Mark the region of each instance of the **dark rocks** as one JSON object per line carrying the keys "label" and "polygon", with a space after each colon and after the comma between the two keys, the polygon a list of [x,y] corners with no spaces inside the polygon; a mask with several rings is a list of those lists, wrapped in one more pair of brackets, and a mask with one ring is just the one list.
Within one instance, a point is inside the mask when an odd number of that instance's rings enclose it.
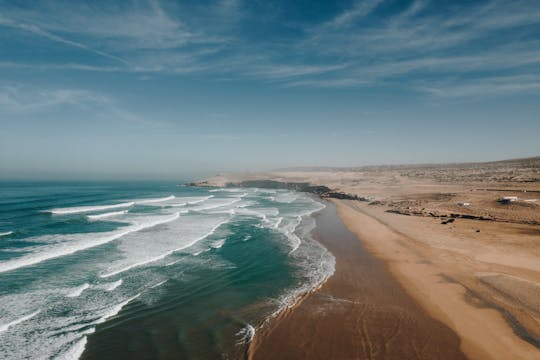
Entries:
{"label": "dark rocks", "polygon": [[238,186],[243,187],[253,187],[271,189],[284,189],[310,193],[320,196],[322,198],[332,198],[349,200],[368,201],[370,199],[354,195],[336,191],[334,191],[326,186],[319,185],[315,185],[305,182],[283,182],[272,180],[245,180],[238,183],[228,183],[227,187],[234,187]]}

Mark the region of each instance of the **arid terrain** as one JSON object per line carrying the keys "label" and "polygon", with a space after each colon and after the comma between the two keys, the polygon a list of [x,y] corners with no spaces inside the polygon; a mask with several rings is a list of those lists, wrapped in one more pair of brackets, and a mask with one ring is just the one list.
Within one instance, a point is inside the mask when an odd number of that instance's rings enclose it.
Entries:
{"label": "arid terrain", "polygon": [[271,180],[289,184],[302,183],[324,186],[332,191],[321,196],[332,198],[343,221],[370,252],[383,261],[394,277],[410,296],[431,316],[446,325],[459,336],[461,349],[469,358],[484,359],[540,359],[540,157],[485,163],[438,165],[376,166],[357,168],[318,168],[286,169],[268,173],[222,174],[201,184],[210,186],[249,185],[250,181]]}

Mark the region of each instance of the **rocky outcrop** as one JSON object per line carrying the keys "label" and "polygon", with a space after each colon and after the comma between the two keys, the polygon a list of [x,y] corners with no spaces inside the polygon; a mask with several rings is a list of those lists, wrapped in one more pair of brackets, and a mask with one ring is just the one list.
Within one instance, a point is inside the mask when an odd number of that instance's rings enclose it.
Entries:
{"label": "rocky outcrop", "polygon": [[[372,201],[368,198],[333,190],[326,186],[320,185],[314,185],[307,182],[285,182],[273,180],[244,180],[237,182],[228,182],[225,187],[246,187],[272,189],[283,189],[309,193],[317,195],[323,198],[330,198],[363,201]],[[187,186],[213,186],[207,181],[199,181],[190,183]]]}
{"label": "rocky outcrop", "polygon": [[310,193],[320,196],[322,198],[330,198],[365,201],[369,201],[366,198],[355,195],[337,191],[331,189],[326,186],[320,185],[313,185],[307,182],[284,182],[272,180],[247,180],[236,183],[230,183],[226,185],[230,186],[249,187],[254,187],[270,189],[284,189]]}

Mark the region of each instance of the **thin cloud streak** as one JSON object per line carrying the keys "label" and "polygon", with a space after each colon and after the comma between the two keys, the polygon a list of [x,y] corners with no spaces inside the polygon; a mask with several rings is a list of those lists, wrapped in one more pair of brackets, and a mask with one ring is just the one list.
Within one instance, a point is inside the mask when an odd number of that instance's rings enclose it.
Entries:
{"label": "thin cloud streak", "polygon": [[339,28],[351,25],[353,23],[368,15],[381,4],[384,0],[367,0],[365,1],[357,1],[353,6],[353,7],[340,14],[330,21],[322,25],[321,29],[335,28]]}
{"label": "thin cloud streak", "polygon": [[540,90],[540,75],[533,76],[527,75],[518,75],[516,76],[508,76],[485,78],[476,79],[473,81],[462,80],[458,81],[453,81],[433,86],[419,87],[418,89],[427,93],[441,97],[450,98],[457,98],[482,95],[496,95],[512,93],[523,93],[534,92]]}
{"label": "thin cloud streak", "polygon": [[113,60],[118,61],[126,65],[130,65],[127,61],[117,56],[92,48],[84,44],[74,41],[67,39],[44,30],[37,26],[33,24],[16,22],[12,20],[0,17],[0,26],[2,26],[14,28],[29,32],[48,39],[54,41],[69,45],[77,48],[82,49],[107,58]]}
{"label": "thin cloud streak", "polygon": [[[372,87],[395,84],[414,90],[425,87],[436,88],[456,77],[469,77],[472,83],[480,72],[484,78],[534,73],[540,59],[538,43],[530,40],[532,33],[537,35],[540,22],[540,6],[524,1],[491,0],[483,4],[452,5],[443,11],[430,11],[441,4],[426,0],[416,0],[382,17],[378,12],[393,4],[390,0],[357,1],[351,6],[318,23],[304,26],[296,37],[256,43],[240,30],[243,19],[263,14],[249,14],[244,2],[234,0],[223,0],[201,11],[200,7],[188,17],[172,5],[155,0],[121,9],[107,7],[99,9],[70,4],[60,11],[55,20],[48,18],[47,11],[8,9],[0,20],[0,25],[28,32],[61,43],[93,52],[106,58],[121,62],[122,66],[95,63],[33,64],[1,62],[1,68],[32,68],[43,71],[58,70],[109,72],[158,73],[176,75],[194,74],[218,78],[241,78],[266,82],[292,87]],[[434,96],[443,92],[431,91]]]}
{"label": "thin cloud streak", "polygon": [[99,117],[114,121],[119,121],[141,125],[147,127],[165,127],[170,125],[166,122],[154,120],[149,121],[132,112],[125,109],[114,99],[109,96],[92,91],[82,89],[62,88],[44,88],[19,84],[9,84],[0,87],[0,106],[13,114],[30,114],[38,112],[40,113],[52,110],[56,110],[62,107],[69,106],[75,107],[82,112],[87,112]]}

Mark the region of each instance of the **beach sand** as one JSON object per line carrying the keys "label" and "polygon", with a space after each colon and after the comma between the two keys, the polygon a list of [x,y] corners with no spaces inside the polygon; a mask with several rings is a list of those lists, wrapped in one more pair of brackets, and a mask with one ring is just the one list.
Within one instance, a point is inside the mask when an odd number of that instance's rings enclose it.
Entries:
{"label": "beach sand", "polygon": [[317,227],[313,235],[336,256],[336,272],[320,289],[309,295],[294,308],[282,314],[259,332],[251,346],[249,358],[254,359],[464,359],[459,339],[451,329],[431,317],[417,305],[398,283],[390,276],[383,262],[372,256],[336,215],[335,206],[331,204],[317,216]]}
{"label": "beach sand", "polygon": [[[538,283],[524,280],[530,278],[540,280],[526,269],[518,269],[519,259],[514,253],[507,254],[505,263],[514,260],[514,267],[492,264],[476,260],[475,256],[481,257],[482,251],[475,254],[469,251],[459,254],[448,248],[450,244],[441,238],[437,228],[433,229],[432,219],[410,217],[405,223],[387,213],[374,211],[367,205],[352,204],[348,201],[339,201],[338,206],[340,215],[349,228],[362,240],[371,251],[387,263],[392,273],[414,299],[435,318],[441,320],[455,331],[461,337],[463,350],[471,359],[540,359],[540,351],[534,346],[536,338],[533,332],[538,322],[520,309],[528,307],[534,315],[540,308],[540,296]],[[482,224],[482,232],[489,233],[488,224]],[[476,230],[478,224],[463,224]],[[446,247],[436,247],[441,241]],[[517,278],[507,274],[521,274]],[[505,257],[503,253],[492,256]],[[477,234],[474,230],[468,229],[472,233]],[[529,342],[522,338],[527,337]]]}

